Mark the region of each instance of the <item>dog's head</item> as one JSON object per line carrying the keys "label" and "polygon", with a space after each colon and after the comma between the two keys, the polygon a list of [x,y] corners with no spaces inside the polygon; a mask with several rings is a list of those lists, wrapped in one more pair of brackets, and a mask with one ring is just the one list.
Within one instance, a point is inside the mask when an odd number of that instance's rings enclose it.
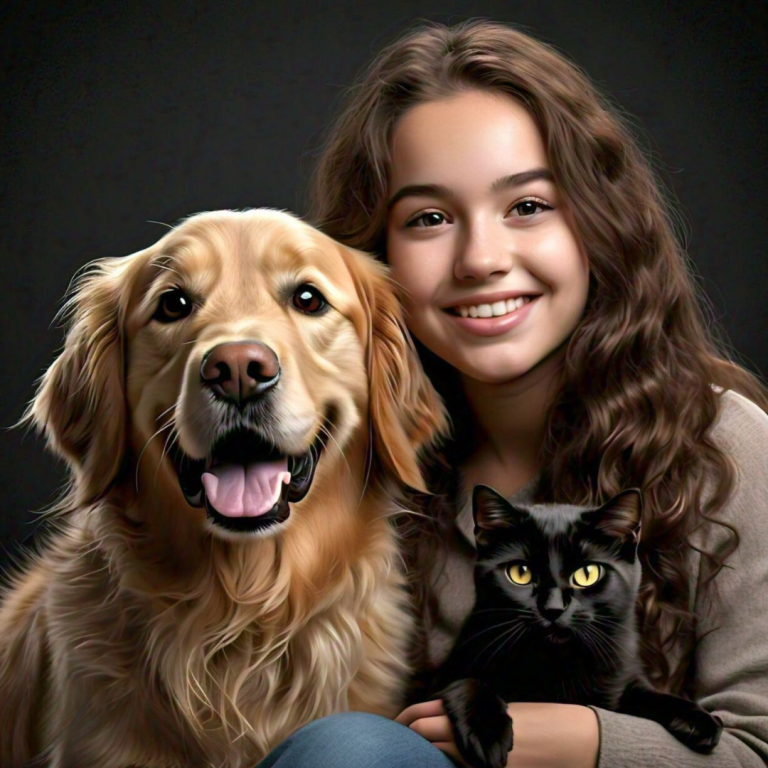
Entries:
{"label": "dog's head", "polygon": [[311,492],[315,472],[332,454],[341,461],[361,434],[374,453],[373,468],[415,488],[424,488],[417,457],[445,428],[444,412],[417,359],[383,266],[365,254],[341,245],[290,214],[267,208],[242,212],[212,212],[191,217],[149,248],[126,258],[99,259],[78,279],[64,309],[70,320],[63,351],[42,378],[39,388],[22,420],[32,422],[47,435],[50,447],[72,465],[76,505],[94,502],[116,485],[151,484],[175,474],[176,499],[207,510],[208,526],[221,535],[274,532],[288,517],[291,505]]}

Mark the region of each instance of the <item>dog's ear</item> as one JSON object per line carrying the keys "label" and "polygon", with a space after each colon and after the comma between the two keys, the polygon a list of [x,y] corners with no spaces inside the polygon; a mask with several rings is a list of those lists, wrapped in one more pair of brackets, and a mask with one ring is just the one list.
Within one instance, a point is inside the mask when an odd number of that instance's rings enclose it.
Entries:
{"label": "dog's ear", "polygon": [[419,451],[428,449],[447,429],[447,417],[443,404],[423,370],[416,351],[405,324],[401,307],[387,273],[388,268],[366,253],[342,246],[344,257],[355,283],[366,318],[364,334],[367,339],[367,370],[369,378],[369,406],[375,446],[387,469],[393,472],[408,486],[421,491],[426,491],[418,460]]}
{"label": "dog's ear", "polygon": [[124,340],[123,327],[130,291],[137,268],[136,255],[132,257],[100,259],[90,263],[68,290],[67,300],[58,315],[65,317],[67,328],[63,350],[39,380],[37,392],[17,425],[35,426],[38,432],[45,435],[50,449],[68,462],[74,473],[76,501],[81,504],[95,500],[107,489],[117,475],[124,457],[126,442],[126,408],[124,378]]}

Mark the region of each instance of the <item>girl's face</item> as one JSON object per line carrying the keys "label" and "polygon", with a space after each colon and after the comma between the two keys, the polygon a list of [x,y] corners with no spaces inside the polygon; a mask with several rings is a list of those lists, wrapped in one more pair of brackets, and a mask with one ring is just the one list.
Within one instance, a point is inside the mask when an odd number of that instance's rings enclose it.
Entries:
{"label": "girl's face", "polygon": [[387,231],[387,255],[394,279],[404,288],[402,298],[410,330],[424,345],[467,376],[487,383],[501,383],[524,375],[559,347],[572,334],[585,308],[589,278],[588,262],[550,175],[545,148],[536,125],[524,106],[504,95],[473,91],[414,107],[400,118],[393,132]]}

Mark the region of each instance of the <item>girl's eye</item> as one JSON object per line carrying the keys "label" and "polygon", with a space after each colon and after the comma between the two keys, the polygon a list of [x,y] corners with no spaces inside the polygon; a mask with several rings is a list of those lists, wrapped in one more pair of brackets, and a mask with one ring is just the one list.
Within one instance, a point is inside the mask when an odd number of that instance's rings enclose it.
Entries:
{"label": "girl's eye", "polygon": [[507,567],[506,572],[507,577],[513,584],[521,586],[529,584],[532,579],[532,574],[528,565],[524,563],[513,563]]}
{"label": "girl's eye", "polygon": [[[406,227],[411,227],[422,228],[435,226],[441,224],[443,219],[445,219],[445,215],[437,211],[430,211],[421,214],[418,216],[410,220],[406,225]],[[416,223],[422,221],[425,222],[421,225]]]}
{"label": "girl's eye", "polygon": [[527,199],[517,203],[509,210],[518,212],[512,217],[528,217],[537,213],[539,208],[541,211],[552,210],[552,207],[548,205],[541,200],[535,199]]}
{"label": "girl's eye", "polygon": [[603,572],[602,566],[595,564],[588,564],[578,569],[571,575],[570,580],[571,586],[577,588],[583,588],[594,585],[602,576]]}
{"label": "girl's eye", "polygon": [[[540,212],[552,210],[552,207],[547,204],[542,200],[536,199],[527,199],[516,203],[510,210],[512,217],[517,218],[530,217]],[[405,227],[426,228],[437,226],[443,223],[446,218],[444,214],[438,211],[429,211],[419,215],[408,222]]]}
{"label": "girl's eye", "polygon": [[189,297],[179,288],[174,288],[165,292],[161,295],[156,309],[152,319],[157,320],[162,323],[171,323],[187,317],[191,312],[193,308],[193,303]]}
{"label": "girl's eye", "polygon": [[307,314],[320,314],[329,304],[323,295],[315,286],[308,284],[301,284],[295,291],[292,296],[292,302],[294,307]]}

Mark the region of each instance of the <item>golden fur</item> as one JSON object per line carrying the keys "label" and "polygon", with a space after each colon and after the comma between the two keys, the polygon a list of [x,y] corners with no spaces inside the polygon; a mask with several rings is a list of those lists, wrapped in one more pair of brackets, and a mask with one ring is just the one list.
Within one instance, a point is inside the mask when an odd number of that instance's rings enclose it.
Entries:
{"label": "golden fur", "polygon": [[[309,720],[347,709],[396,715],[407,670],[405,645],[411,627],[396,539],[387,517],[397,510],[397,486],[422,487],[417,456],[445,427],[443,411],[415,356],[383,267],[363,253],[341,245],[286,212],[259,210],[199,214],[172,230],[154,246],[128,257],[97,260],[79,279],[65,308],[70,322],[63,351],[47,371],[21,422],[35,425],[72,469],[71,484],[56,508],[61,528],[9,586],[0,608],[0,762],[5,768],[38,765],[66,768],[253,766],[274,746]],[[283,368],[270,437],[289,451],[306,451],[322,427],[321,415],[332,402],[337,416],[307,497],[291,505],[289,520],[256,535],[229,534],[210,524],[204,510],[188,505],[167,452],[170,439],[195,458],[204,454],[224,417],[201,392],[201,357],[217,343],[255,338],[272,346]],[[182,286],[198,303],[190,317],[165,325],[151,319],[162,291]],[[298,284],[317,285],[333,307],[321,317],[302,315],[286,298]]]}

